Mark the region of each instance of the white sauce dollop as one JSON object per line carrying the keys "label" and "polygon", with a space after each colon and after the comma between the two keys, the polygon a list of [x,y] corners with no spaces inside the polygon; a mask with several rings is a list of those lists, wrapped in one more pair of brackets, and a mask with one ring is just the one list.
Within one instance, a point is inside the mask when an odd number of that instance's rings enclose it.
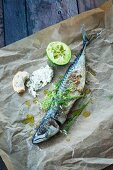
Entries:
{"label": "white sauce dollop", "polygon": [[39,69],[33,72],[31,76],[30,75],[30,79],[27,84],[28,89],[29,93],[33,95],[35,98],[37,95],[37,91],[46,85],[51,82],[53,75],[53,70],[48,65],[44,67],[42,67]]}

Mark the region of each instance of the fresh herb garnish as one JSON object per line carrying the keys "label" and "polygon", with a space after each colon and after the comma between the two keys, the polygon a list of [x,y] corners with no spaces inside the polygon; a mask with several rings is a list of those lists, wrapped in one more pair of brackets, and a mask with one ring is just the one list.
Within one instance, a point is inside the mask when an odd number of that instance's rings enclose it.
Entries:
{"label": "fresh herb garnish", "polygon": [[61,80],[60,80],[54,84],[54,89],[52,91],[48,90],[44,90],[45,97],[44,98],[42,102],[41,103],[42,108],[45,112],[46,111],[50,108],[51,104],[54,105],[57,103],[58,104],[61,106],[65,106],[69,104],[68,103],[72,100],[78,99],[84,96],[85,95],[76,96],[72,95],[74,96],[71,95],[72,89],[73,88],[68,88],[64,91],[66,92],[60,92],[58,96],[57,95],[57,100],[55,99],[57,92],[58,89],[60,84],[61,84]]}
{"label": "fresh herb garnish", "polygon": [[111,94],[110,96],[107,97],[111,100],[113,97]]}
{"label": "fresh herb garnish", "polygon": [[47,111],[51,105],[52,104],[52,100],[55,96],[56,94],[55,90],[51,91],[48,90],[48,92],[41,103],[42,109],[45,111]]}
{"label": "fresh herb garnish", "polygon": [[78,109],[74,111],[73,111],[72,115],[66,122],[63,129],[62,128],[61,132],[67,135],[69,132],[69,131],[74,123],[78,117],[82,112],[88,104],[89,102],[88,100],[88,102],[84,104]]}
{"label": "fresh herb garnish", "polygon": [[52,90],[45,89],[44,92],[45,96],[42,102],[41,103],[42,109],[45,111],[47,111],[51,105],[54,97],[56,96],[56,93],[58,89],[61,82],[61,80],[57,81],[54,85],[54,89]]}

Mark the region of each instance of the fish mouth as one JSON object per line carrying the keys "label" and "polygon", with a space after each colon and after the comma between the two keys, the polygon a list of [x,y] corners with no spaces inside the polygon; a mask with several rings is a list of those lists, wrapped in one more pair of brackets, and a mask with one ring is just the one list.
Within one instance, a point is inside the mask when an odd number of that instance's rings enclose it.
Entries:
{"label": "fish mouth", "polygon": [[35,133],[32,139],[32,143],[35,144],[37,144],[46,140],[46,138],[45,134],[40,134],[40,135],[37,133]]}
{"label": "fish mouth", "polygon": [[32,143],[35,144],[37,144],[47,140],[51,137],[55,135],[55,134],[59,132],[59,126],[57,122],[52,118],[48,118],[50,119],[45,120],[39,127],[36,131],[32,139]]}

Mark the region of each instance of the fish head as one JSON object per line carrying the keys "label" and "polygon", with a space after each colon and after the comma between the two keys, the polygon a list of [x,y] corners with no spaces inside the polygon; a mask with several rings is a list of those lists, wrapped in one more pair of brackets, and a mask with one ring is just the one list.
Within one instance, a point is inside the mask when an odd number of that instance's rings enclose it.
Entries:
{"label": "fish head", "polygon": [[57,133],[59,132],[59,126],[57,122],[52,118],[47,118],[49,119],[43,120],[43,124],[42,122],[39,127],[36,131],[32,139],[32,143],[35,144],[41,143],[41,142],[45,141],[56,134]]}

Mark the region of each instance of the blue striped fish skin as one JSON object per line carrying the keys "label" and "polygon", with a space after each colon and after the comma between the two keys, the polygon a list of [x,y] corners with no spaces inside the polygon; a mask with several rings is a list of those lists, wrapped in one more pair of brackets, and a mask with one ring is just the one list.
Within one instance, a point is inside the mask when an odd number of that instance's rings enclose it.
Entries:
{"label": "blue striped fish skin", "polygon": [[[85,83],[85,52],[86,46],[88,42],[85,31],[84,33],[83,31],[83,47],[80,52],[76,57],[74,61],[69,67],[64,75],[64,76],[59,87],[57,91],[57,93],[49,109],[46,113],[41,122],[32,139],[33,144],[36,144],[44,141],[48,139],[58,133],[60,129],[60,125],[64,123],[66,121],[67,115],[74,102],[76,101],[76,99],[72,101],[69,104],[71,105],[67,106],[67,107],[66,111],[62,111],[64,110],[60,108],[61,106],[58,101],[60,100],[60,95],[58,94],[65,92],[67,88],[67,83],[70,77],[73,74],[77,73],[77,72],[82,75],[82,78],[80,80],[80,84],[77,86],[83,90]],[[74,96],[80,96],[81,94],[81,92],[76,89],[76,87],[75,86]]]}

